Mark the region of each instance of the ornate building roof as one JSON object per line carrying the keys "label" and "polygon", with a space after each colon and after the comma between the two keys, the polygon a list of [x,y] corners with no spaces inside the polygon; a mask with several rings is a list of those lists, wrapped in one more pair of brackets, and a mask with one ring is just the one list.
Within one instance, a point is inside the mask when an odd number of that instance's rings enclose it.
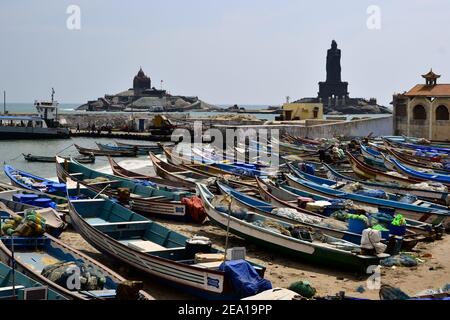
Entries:
{"label": "ornate building roof", "polygon": [[134,78],[133,83],[133,88],[135,91],[136,92],[141,92],[146,89],[150,89],[151,87],[151,81],[149,77],[145,75],[141,67],[137,74]]}
{"label": "ornate building roof", "polygon": [[441,76],[435,73],[431,70],[426,74],[421,76],[426,79],[426,84],[419,84],[415,86],[403,95],[410,97],[450,97],[450,84],[437,84],[436,80]]}

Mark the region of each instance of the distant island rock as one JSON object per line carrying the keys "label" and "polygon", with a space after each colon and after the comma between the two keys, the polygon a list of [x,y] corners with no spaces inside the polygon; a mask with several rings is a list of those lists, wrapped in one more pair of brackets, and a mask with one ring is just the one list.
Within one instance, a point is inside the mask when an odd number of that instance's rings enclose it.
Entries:
{"label": "distant island rock", "polygon": [[90,101],[76,108],[76,110],[97,111],[143,111],[156,112],[161,111],[168,112],[197,110],[206,111],[214,110],[219,108],[204,102],[196,96],[191,96],[171,95],[165,90],[161,90],[151,86],[151,79],[144,72],[141,67],[133,80],[133,88],[124,91],[113,95],[106,95],[95,100]]}

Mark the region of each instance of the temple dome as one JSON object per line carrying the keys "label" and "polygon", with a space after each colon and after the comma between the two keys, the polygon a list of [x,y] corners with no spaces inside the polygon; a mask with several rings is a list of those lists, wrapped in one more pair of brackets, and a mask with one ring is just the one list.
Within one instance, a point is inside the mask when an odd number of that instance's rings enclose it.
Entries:
{"label": "temple dome", "polygon": [[140,93],[145,90],[151,88],[151,79],[147,76],[145,74],[141,67],[137,74],[134,78],[133,83],[133,88],[135,92],[136,93]]}

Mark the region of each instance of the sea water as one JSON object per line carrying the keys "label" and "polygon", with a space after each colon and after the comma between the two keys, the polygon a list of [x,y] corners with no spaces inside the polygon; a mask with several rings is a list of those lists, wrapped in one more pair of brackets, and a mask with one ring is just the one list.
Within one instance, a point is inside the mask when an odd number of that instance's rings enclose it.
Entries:
{"label": "sea water", "polygon": [[[75,157],[80,156],[73,144],[77,144],[84,147],[89,148],[98,149],[94,142],[114,144],[114,140],[144,145],[145,141],[123,140],[118,139],[74,137],[70,139],[28,140],[14,140],[8,141],[0,140],[0,161],[1,165],[0,176],[0,181],[9,183],[9,179],[5,175],[3,169],[3,165],[7,164],[27,172],[46,178],[56,179],[56,168],[54,163],[29,162],[25,160],[22,154],[26,154],[30,153],[34,155],[47,156],[53,156],[58,153],[62,156],[71,156]],[[120,165],[124,166],[130,170],[142,173],[153,174],[151,163],[147,156],[141,156],[130,158],[114,158]],[[103,157],[97,156],[94,164],[84,164],[87,166],[106,173],[112,173],[107,157]]]}

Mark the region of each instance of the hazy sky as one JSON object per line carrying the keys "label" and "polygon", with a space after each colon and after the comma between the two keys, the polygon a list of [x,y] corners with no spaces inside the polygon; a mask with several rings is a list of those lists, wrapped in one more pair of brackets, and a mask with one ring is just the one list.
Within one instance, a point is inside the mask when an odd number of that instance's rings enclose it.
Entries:
{"label": "hazy sky", "polygon": [[[132,79],[141,65],[152,80],[152,86],[160,88],[160,80],[164,79],[164,88],[173,94],[196,95],[205,101],[218,104],[281,104],[288,94],[292,99],[308,96],[316,96],[318,89],[317,82],[325,80],[325,55],[333,38],[342,50],[342,79],[349,82],[350,95],[354,97],[376,97],[382,104],[388,104],[394,92],[403,91],[422,81],[421,75],[431,68],[442,75],[440,81],[450,83],[450,18],[450,0],[348,0],[344,1],[260,0],[170,0],[163,1],[107,0],[64,1],[60,0],[0,0],[0,90],[7,90],[8,102],[31,102],[38,98],[48,98],[51,86],[55,87],[57,99],[61,102],[80,102],[119,92],[132,86]],[[73,4],[81,8],[81,30],[70,30],[66,27],[67,7]],[[371,5],[377,5],[381,11],[380,29],[369,29],[366,22],[369,16],[366,9]]]}

